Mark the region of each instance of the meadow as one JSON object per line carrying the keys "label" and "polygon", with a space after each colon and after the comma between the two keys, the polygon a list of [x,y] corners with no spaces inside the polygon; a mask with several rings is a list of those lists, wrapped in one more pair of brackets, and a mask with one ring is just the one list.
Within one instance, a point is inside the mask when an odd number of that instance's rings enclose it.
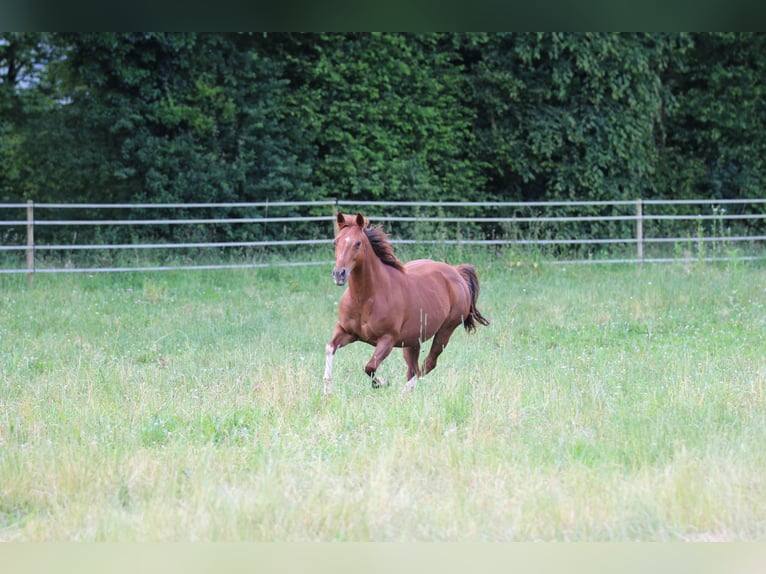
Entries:
{"label": "meadow", "polygon": [[0,541],[695,541],[766,540],[766,268],[758,264],[682,264],[627,266],[539,265],[475,254],[482,289],[478,307],[493,322],[474,333],[456,332],[434,372],[421,380],[413,393],[401,393],[406,367],[397,349],[380,368],[392,386],[373,390],[362,370],[373,348],[358,342],[335,355],[333,395],[321,396],[325,345],[331,334],[342,289],[332,284],[329,267],[39,276],[30,290],[24,277],[0,276]]}

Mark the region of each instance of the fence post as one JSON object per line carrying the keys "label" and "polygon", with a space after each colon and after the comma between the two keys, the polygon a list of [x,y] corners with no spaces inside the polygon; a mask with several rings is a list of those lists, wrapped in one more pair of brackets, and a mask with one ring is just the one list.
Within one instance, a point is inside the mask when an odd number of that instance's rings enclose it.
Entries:
{"label": "fence post", "polygon": [[639,198],[636,202],[636,212],[637,216],[636,223],[637,252],[638,261],[643,262],[644,258],[643,247],[643,200]]}
{"label": "fence post", "polygon": [[35,268],[35,260],[34,221],[34,203],[32,200],[28,200],[27,205],[27,239],[26,260],[27,266],[28,286],[33,288]]}

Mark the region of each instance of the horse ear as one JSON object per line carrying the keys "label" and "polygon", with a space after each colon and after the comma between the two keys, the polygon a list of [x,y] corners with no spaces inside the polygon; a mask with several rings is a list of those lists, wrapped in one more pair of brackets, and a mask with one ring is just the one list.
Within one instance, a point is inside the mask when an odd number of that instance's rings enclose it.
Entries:
{"label": "horse ear", "polygon": [[356,218],[356,223],[359,227],[364,228],[366,223],[364,217],[361,213],[357,213]]}
{"label": "horse ear", "polygon": [[344,216],[341,212],[337,212],[336,222],[339,227],[344,225],[345,224],[345,220]]}

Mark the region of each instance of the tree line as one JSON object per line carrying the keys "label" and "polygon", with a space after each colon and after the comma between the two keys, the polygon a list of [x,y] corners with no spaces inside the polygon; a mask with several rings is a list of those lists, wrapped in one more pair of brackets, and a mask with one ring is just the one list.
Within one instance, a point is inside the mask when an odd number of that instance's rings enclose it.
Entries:
{"label": "tree line", "polygon": [[0,39],[0,201],[125,202],[203,202],[332,199],[539,201],[565,199],[707,198],[750,198],[763,196],[766,149],[766,35],[754,33],[130,33],[5,33]]}

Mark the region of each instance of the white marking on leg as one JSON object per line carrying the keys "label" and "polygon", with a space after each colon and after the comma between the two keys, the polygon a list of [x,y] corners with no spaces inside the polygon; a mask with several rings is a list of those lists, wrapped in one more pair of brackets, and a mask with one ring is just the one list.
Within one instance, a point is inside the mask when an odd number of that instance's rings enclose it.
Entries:
{"label": "white marking on leg", "polygon": [[372,384],[373,388],[380,388],[388,386],[389,383],[388,380],[382,377],[376,375],[372,380]]}
{"label": "white marking on leg", "polygon": [[415,388],[417,383],[418,378],[415,374],[405,385],[403,388],[403,392],[412,391],[414,391]]}
{"label": "white marking on leg", "polygon": [[331,385],[330,383],[332,375],[333,358],[334,354],[334,349],[330,343],[326,347],[326,360],[324,376],[324,394],[329,394],[331,391]]}

